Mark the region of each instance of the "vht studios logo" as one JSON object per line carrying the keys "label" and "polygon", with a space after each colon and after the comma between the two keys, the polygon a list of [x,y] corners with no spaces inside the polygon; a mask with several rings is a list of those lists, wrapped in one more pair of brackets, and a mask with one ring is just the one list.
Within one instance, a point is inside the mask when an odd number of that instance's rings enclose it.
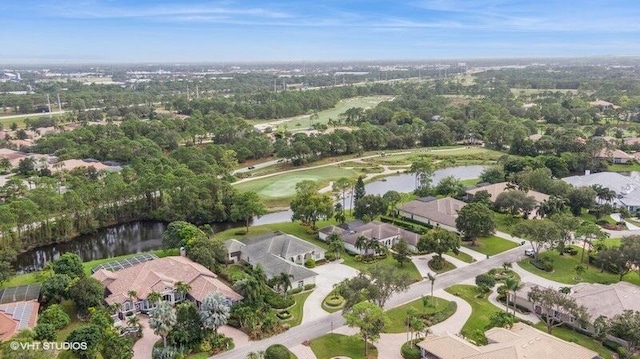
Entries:
{"label": "vht studios logo", "polygon": [[18,342],[14,341],[10,343],[10,348],[13,350],[54,350],[58,351],[63,350],[87,350],[87,342]]}

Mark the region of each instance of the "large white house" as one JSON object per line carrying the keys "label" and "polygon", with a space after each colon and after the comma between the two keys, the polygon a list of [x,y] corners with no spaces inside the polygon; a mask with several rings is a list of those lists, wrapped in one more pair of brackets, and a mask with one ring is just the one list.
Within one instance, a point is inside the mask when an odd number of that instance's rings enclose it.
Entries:
{"label": "large white house", "polygon": [[561,179],[575,187],[589,187],[595,185],[600,185],[609,189],[616,193],[616,198],[610,203],[615,207],[625,207],[631,213],[635,213],[640,207],[640,179],[613,172],[607,172],[591,173],[588,171],[583,175],[572,176]]}

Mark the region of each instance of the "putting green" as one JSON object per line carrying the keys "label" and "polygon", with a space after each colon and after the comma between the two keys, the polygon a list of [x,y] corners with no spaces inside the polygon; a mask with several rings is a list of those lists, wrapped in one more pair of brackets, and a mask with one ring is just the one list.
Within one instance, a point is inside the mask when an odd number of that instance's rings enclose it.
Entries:
{"label": "putting green", "polygon": [[276,199],[292,197],[295,195],[295,187],[297,183],[306,180],[311,180],[317,182],[321,186],[326,186],[330,182],[342,177],[348,177],[353,178],[356,176],[356,172],[332,166],[284,174],[256,180],[242,183],[236,186],[239,192],[250,191],[256,191],[262,198],[269,199]]}

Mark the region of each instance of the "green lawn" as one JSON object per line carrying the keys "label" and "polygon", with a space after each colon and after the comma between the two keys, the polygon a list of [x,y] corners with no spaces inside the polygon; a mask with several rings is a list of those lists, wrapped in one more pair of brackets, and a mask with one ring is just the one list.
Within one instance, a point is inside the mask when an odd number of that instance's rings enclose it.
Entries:
{"label": "green lawn", "polygon": [[[312,231],[310,227],[297,223],[288,222],[284,223],[272,224],[251,227],[248,236],[242,228],[232,228],[216,234],[215,237],[224,240],[234,238],[241,241],[249,236],[255,236],[275,231],[281,231],[301,238],[327,250],[329,249],[326,243],[318,239],[315,231]],[[395,266],[396,270],[402,272],[406,273],[416,282],[422,280],[422,277],[412,262],[405,263],[403,267],[399,267],[397,263],[390,254],[384,259],[371,263],[359,262],[355,260],[355,256],[344,253],[342,255],[345,264],[362,271],[376,263],[387,263]],[[335,220],[323,221],[317,223],[318,229],[331,224],[336,224]]]}
{"label": "green lawn", "polygon": [[[449,301],[438,297],[433,297],[433,301],[435,305],[424,306],[422,298],[413,301],[387,311],[387,315],[390,320],[390,324],[386,329],[385,333],[403,333],[407,331],[405,320],[406,320],[407,312],[410,308],[414,308],[419,314],[432,314],[442,312],[447,308]],[[430,296],[428,300],[431,300]]]}
{"label": "green lawn", "polygon": [[[381,102],[392,100],[393,96],[381,95],[374,96],[366,96],[349,98],[341,100],[334,107],[324,110],[318,112],[319,119],[314,123],[327,123],[329,119],[338,120],[340,114],[351,108],[357,108],[359,107],[365,109],[373,108]],[[287,122],[282,124],[277,125],[279,129],[284,129],[286,123],[287,130],[294,132],[297,130],[305,130],[311,126],[310,115],[302,115],[289,118],[279,119],[247,121],[254,124],[276,121],[280,121],[287,120]]]}
{"label": "green lawn", "polygon": [[473,178],[471,179],[461,180],[460,182],[462,185],[466,187],[473,186],[479,183],[480,179],[478,178]]}
{"label": "green lawn", "polygon": [[325,304],[326,299],[332,297],[336,290],[337,289],[333,289],[323,300],[322,305],[322,309],[330,313],[334,313],[335,312],[340,311],[343,309],[344,305],[341,307],[336,308],[330,307],[326,305]]}
{"label": "green lawn", "polygon": [[[554,272],[547,272],[539,269],[533,266],[528,258],[523,260],[518,263],[522,268],[542,277],[562,283],[571,284],[575,284],[583,282],[609,284],[618,282],[618,275],[607,272],[601,272],[599,268],[588,264],[588,256],[585,252],[583,267],[584,266],[588,269],[580,276],[580,280],[576,280],[575,267],[579,265],[582,252],[582,248],[574,246],[578,251],[578,254],[574,256],[567,254],[560,256],[558,252],[551,250],[541,254],[541,256],[548,257],[554,261]],[[623,280],[640,286],[640,276],[637,272],[632,271],[623,278]],[[609,243],[616,243],[614,239]]]}
{"label": "green lawn", "polygon": [[445,289],[447,292],[458,296],[469,303],[472,308],[472,313],[470,317],[464,325],[461,331],[464,336],[473,339],[477,338],[480,335],[477,333],[484,333],[490,321],[490,317],[494,313],[502,311],[485,298],[477,298],[476,286],[470,285],[464,285],[458,284]]}
{"label": "green lawn", "polygon": [[[27,273],[14,276],[0,285],[0,288],[12,287],[42,282],[45,279],[42,275],[42,271],[37,271],[35,272]],[[82,264],[86,275],[91,275],[91,269],[97,265],[121,259],[137,256],[144,253],[138,253],[136,254],[132,254],[108,258],[91,261]],[[159,257],[163,257],[169,255],[179,255],[177,248],[176,250],[161,250],[151,251]]]}
{"label": "green lawn", "polygon": [[311,291],[307,291],[309,292],[300,293],[293,296],[296,302],[296,303],[289,311],[293,318],[292,320],[286,321],[291,327],[296,326],[300,324],[303,316],[303,310],[304,304],[307,298],[311,293]]}
{"label": "green lawn", "polygon": [[611,164],[607,166],[607,171],[614,172],[623,172],[640,171],[640,164],[635,162],[631,164]]}
{"label": "green lawn", "polygon": [[525,220],[519,217],[514,217],[510,215],[496,212],[494,212],[494,216],[497,230],[505,233],[512,234],[514,226],[521,222]]}
{"label": "green lawn", "polygon": [[466,263],[471,263],[475,262],[475,258],[474,260],[473,257],[468,254],[461,251],[458,252],[458,254],[454,254],[454,253],[450,251],[445,254],[452,257],[453,257]]}
{"label": "green lawn", "polygon": [[358,172],[334,166],[323,167],[287,173],[237,184],[235,187],[239,192],[252,191],[257,192],[261,198],[268,200],[292,198],[295,194],[295,187],[297,183],[306,180],[311,180],[317,182],[320,187],[328,186],[329,182],[344,177],[354,178],[358,176]]}
{"label": "green lawn", "polygon": [[69,300],[63,300],[61,305],[65,311],[69,316],[71,320],[69,324],[64,328],[63,328],[57,332],[57,340],[60,342],[65,341],[68,335],[74,330],[79,327],[83,324],[77,317],[77,310],[73,301]]}
{"label": "green lawn", "polygon": [[[339,334],[327,334],[312,341],[310,347],[318,359],[328,359],[339,356],[345,356],[352,359],[365,359],[364,354],[364,341],[357,336],[347,336]],[[367,359],[377,358],[377,350],[373,348],[369,347],[369,354]]]}
{"label": "green lawn", "polygon": [[518,246],[518,244],[514,242],[495,236],[488,237],[480,238],[476,241],[477,245],[475,246],[471,245],[471,242],[463,242],[464,246],[470,249],[490,256],[509,250]]}
{"label": "green lawn", "polygon": [[[592,338],[588,336],[584,335],[580,333],[564,327],[558,327],[553,329],[552,335],[566,341],[574,343],[594,351],[598,352],[603,358],[608,359],[613,359],[614,357],[611,351]],[[546,326],[542,321],[533,326],[546,333]]]}

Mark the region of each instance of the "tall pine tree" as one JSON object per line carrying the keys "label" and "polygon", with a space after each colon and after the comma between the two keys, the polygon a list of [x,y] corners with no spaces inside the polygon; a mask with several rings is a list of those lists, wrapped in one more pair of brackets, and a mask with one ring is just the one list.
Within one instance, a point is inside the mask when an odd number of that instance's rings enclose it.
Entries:
{"label": "tall pine tree", "polygon": [[357,205],[358,201],[366,195],[365,185],[362,176],[359,176],[354,186],[354,193],[353,197],[354,201],[354,205]]}

